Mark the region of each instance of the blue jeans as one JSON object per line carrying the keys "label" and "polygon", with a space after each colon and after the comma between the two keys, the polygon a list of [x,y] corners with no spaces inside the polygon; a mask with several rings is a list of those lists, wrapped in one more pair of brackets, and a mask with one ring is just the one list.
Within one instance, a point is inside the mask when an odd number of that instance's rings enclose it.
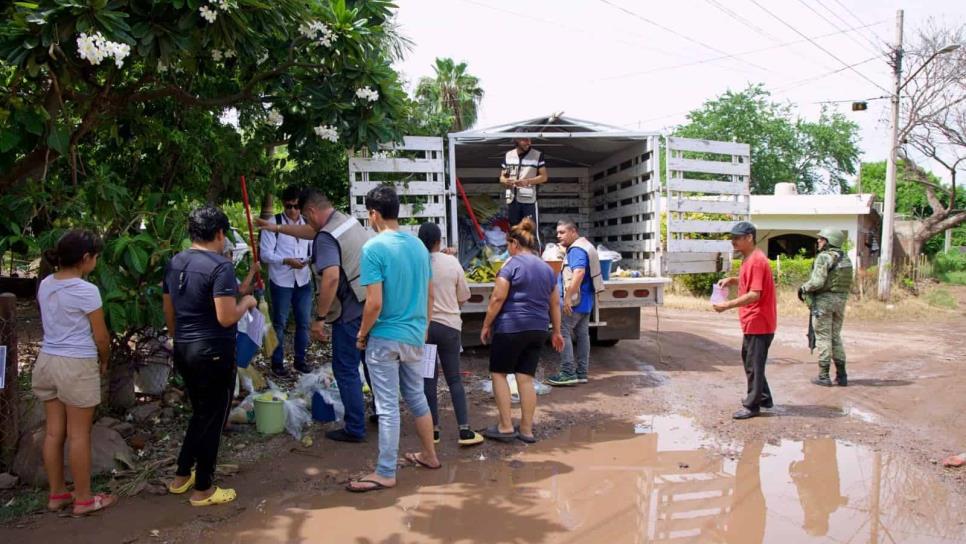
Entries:
{"label": "blue jeans", "polygon": [[414,417],[418,418],[429,414],[429,408],[425,394],[421,368],[423,352],[423,346],[416,346],[379,338],[370,338],[367,345],[366,358],[375,399],[377,412],[379,416],[379,451],[376,469],[378,475],[388,478],[395,478],[398,459],[398,449],[400,434],[400,414],[399,397],[401,393]]}
{"label": "blue jeans", "polygon": [[311,281],[304,286],[288,288],[279,286],[269,280],[269,285],[272,304],[272,313],[271,318],[279,343],[272,355],[272,366],[279,366],[283,364],[284,350],[284,336],[287,325],[290,310],[294,308],[296,327],[294,342],[295,356],[295,364],[304,364],[306,350],[309,338],[309,331],[312,307],[313,287]]}
{"label": "blue jeans", "polygon": [[[579,378],[587,378],[588,372],[590,347],[589,326],[590,314],[574,312],[568,317],[565,313],[562,317],[562,334],[564,341],[564,348],[561,354],[561,363],[560,370],[562,374],[577,376]],[[576,350],[572,341],[576,339]]]}
{"label": "blue jeans", "polygon": [[345,410],[344,418],[345,426],[345,432],[353,436],[361,438],[366,436],[365,417],[365,405],[362,384],[359,373],[359,366],[365,356],[364,352],[359,351],[356,347],[357,336],[361,323],[361,317],[348,323],[336,322],[332,327],[332,362],[333,374],[336,381]]}

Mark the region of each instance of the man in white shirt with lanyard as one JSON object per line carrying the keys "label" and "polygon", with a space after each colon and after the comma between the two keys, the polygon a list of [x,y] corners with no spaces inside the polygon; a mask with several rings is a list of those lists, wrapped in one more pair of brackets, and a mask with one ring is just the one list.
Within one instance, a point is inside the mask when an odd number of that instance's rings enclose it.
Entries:
{"label": "man in white shirt with lanyard", "polygon": [[[261,230],[259,247],[261,262],[269,265],[269,286],[272,305],[272,320],[279,343],[272,357],[271,369],[274,374],[284,377],[288,372],[284,365],[284,337],[290,310],[294,310],[296,326],[294,342],[294,369],[305,374],[311,370],[305,360],[306,350],[309,340],[313,294],[312,274],[309,266],[312,242],[281,233],[277,234],[271,229]],[[298,206],[300,187],[293,185],[286,188],[282,194],[284,213],[276,214],[274,222],[279,225],[305,225]]]}
{"label": "man in white shirt with lanyard", "polygon": [[508,151],[502,164],[500,182],[505,188],[505,200],[507,204],[507,215],[511,228],[527,217],[531,217],[537,226],[539,235],[539,219],[537,205],[537,186],[547,182],[549,178],[542,152],[532,148],[530,138],[514,138],[515,148]]}

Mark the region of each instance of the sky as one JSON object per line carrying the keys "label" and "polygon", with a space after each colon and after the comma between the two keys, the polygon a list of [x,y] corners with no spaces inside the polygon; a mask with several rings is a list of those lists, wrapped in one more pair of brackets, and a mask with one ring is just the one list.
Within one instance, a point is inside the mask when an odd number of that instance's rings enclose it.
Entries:
{"label": "sky", "polygon": [[[421,76],[431,76],[435,57],[448,57],[467,62],[471,73],[479,77],[485,93],[477,126],[481,128],[561,112],[567,116],[648,131],[663,131],[686,121],[687,112],[728,90],[741,90],[751,83],[763,83],[777,101],[789,101],[803,118],[817,119],[823,101],[846,101],[831,105],[859,124],[862,160],[885,160],[888,147],[888,99],[869,101],[868,111],[851,112],[850,101],[883,96],[890,87],[891,70],[883,53],[895,39],[897,9],[904,9],[906,40],[930,18],[966,23],[966,2],[959,0],[682,0],[667,2],[634,0],[397,0],[400,31],[416,45],[397,67],[412,86]],[[844,34],[840,30],[873,25]]]}

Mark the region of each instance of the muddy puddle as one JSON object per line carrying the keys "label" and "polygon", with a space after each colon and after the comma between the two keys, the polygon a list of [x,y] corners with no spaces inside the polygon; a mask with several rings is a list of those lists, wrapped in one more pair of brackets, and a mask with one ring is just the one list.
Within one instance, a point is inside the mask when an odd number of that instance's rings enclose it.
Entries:
{"label": "muddy puddle", "polygon": [[401,468],[399,488],[360,496],[337,490],[327,494],[274,497],[241,514],[231,525],[205,535],[213,541],[244,543],[342,542],[407,544],[432,542],[517,543],[800,543],[804,542],[919,543],[966,542],[966,505],[924,472],[897,457],[830,439],[745,444],[740,449],[712,442],[684,419],[673,417],[643,417],[627,423],[572,429],[537,445],[523,449],[510,460],[482,460],[472,451],[438,471]]}

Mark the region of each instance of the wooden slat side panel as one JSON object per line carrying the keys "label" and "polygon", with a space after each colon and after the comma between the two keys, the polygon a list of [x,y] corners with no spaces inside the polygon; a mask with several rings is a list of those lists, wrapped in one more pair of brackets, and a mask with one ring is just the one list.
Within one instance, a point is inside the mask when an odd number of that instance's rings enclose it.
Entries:
{"label": "wooden slat side panel", "polygon": [[687,151],[713,153],[727,155],[739,155],[746,156],[750,155],[750,145],[745,143],[717,141],[700,139],[694,139],[678,137],[669,137],[668,144],[671,151]]}
{"label": "wooden slat side panel", "polygon": [[350,169],[361,172],[421,173],[426,173],[430,172],[439,173],[443,173],[443,158],[435,159],[384,158],[361,158],[355,157],[349,159]]}
{"label": "wooden slat side panel", "polygon": [[744,176],[750,175],[750,166],[749,162],[739,163],[692,159],[686,159],[677,157],[673,157],[668,160],[668,168],[673,171]]}
{"label": "wooden slat side panel", "polygon": [[674,233],[698,233],[721,234],[730,232],[733,227],[737,222],[735,221],[717,221],[695,220],[684,220],[672,218],[669,223],[669,232]]}
{"label": "wooden slat side panel", "polygon": [[732,251],[731,240],[714,240],[692,239],[670,239],[668,242],[668,252],[679,252],[710,253],[728,253]]}
{"label": "wooden slat side panel", "polygon": [[743,195],[748,194],[749,190],[746,182],[715,181],[713,180],[698,180],[682,178],[672,178],[668,183],[668,190],[686,192],[713,194],[736,195]]}
{"label": "wooden slat side panel", "polygon": [[748,215],[750,208],[750,204],[747,200],[741,201],[685,200],[671,198],[668,203],[668,211],[673,212],[685,212],[714,213],[738,215]]}

